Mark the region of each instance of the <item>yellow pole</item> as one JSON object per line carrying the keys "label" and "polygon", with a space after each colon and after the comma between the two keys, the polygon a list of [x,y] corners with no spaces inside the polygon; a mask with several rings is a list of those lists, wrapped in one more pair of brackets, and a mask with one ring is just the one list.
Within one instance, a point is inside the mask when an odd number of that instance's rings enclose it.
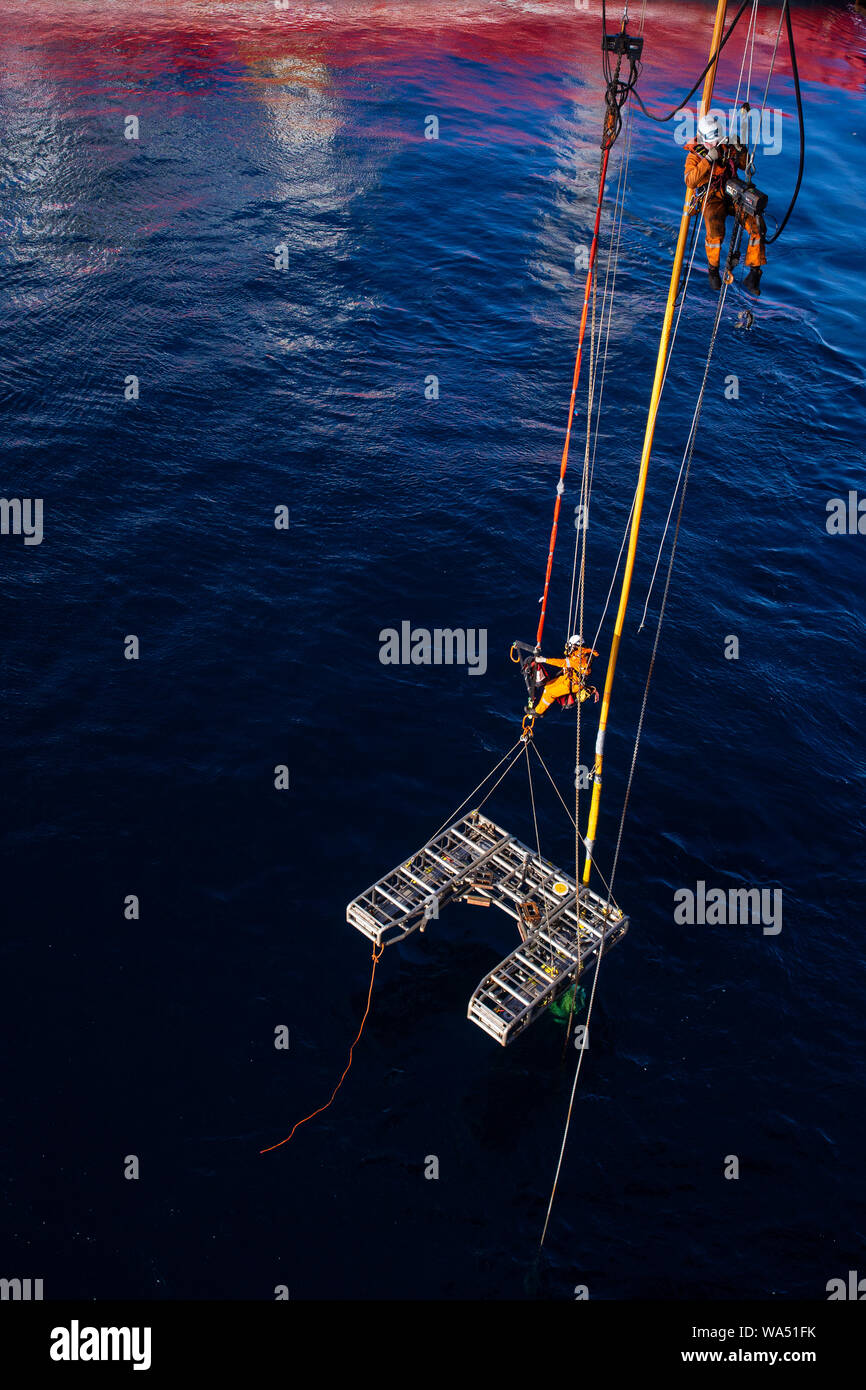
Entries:
{"label": "yellow pole", "polygon": [[[582,877],[584,884],[589,882],[598,820],[602,781],[603,753],[611,699],[611,693],[632,579],[650,460],[676,299],[681,274],[689,223],[688,209],[691,199],[691,191],[687,190],[684,202],[660,341],[641,458],[620,597],[612,639],[601,706],[594,762],[592,795],[586,837],[586,856]],[[717,8],[709,55],[716,54],[723,35],[727,0],[717,0]],[[699,115],[705,115],[711,104],[717,63],[717,58],[706,74]]]}

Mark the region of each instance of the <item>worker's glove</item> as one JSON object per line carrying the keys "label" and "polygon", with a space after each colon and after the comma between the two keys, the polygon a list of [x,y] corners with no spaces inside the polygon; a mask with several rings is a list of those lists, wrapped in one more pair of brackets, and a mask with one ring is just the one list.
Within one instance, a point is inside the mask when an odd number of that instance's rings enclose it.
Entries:
{"label": "worker's glove", "polygon": [[711,163],[715,163],[719,158],[719,152],[717,148],[711,147],[707,149],[706,157]]}

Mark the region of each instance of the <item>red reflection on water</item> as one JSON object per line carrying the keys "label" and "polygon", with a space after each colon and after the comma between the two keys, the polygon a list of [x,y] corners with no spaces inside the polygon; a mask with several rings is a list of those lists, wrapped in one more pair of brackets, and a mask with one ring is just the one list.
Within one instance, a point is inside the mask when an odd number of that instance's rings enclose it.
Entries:
{"label": "red reflection on water", "polygon": [[[490,78],[507,72],[509,105],[543,107],[561,101],[564,94],[578,102],[595,104],[598,96],[600,0],[591,0],[586,12],[568,0],[366,0],[333,0],[329,3],[292,3],[283,11],[264,0],[170,0],[39,0],[7,0],[0,46],[9,86],[40,77],[61,85],[74,84],[77,96],[104,91],[102,83],[109,72],[115,82],[133,83],[177,73],[185,79],[246,71],[262,80],[285,81],[285,74],[268,79],[267,65],[288,59],[369,78],[377,69],[382,85],[436,71],[431,97],[485,113],[501,110],[502,90],[499,82],[486,85],[478,69],[491,69]],[[642,83],[644,98],[668,107],[703,66],[714,6],[710,0],[649,0],[646,16],[646,62]],[[866,62],[866,24],[850,7],[806,3],[794,9],[802,80],[834,87],[862,86]],[[761,3],[755,69],[762,83],[778,25],[778,5]],[[732,56],[720,73],[722,90],[735,84],[743,49],[737,37],[731,41]],[[785,79],[791,73],[783,36],[776,65],[776,76]],[[463,75],[443,58],[475,66]],[[573,90],[559,82],[551,90],[550,77],[573,79]],[[610,5],[609,28],[619,19],[620,5]],[[306,85],[314,74],[299,72]]]}

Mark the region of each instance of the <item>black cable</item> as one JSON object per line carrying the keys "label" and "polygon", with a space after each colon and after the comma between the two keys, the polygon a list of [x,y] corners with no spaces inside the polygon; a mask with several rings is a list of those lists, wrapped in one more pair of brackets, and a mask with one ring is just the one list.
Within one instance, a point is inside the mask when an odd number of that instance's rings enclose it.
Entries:
{"label": "black cable", "polygon": [[607,37],[606,0],[602,0],[602,42],[603,74],[605,81],[605,96],[606,114],[604,123],[601,147],[603,151],[610,149],[616,140],[622,128],[622,110],[630,93],[634,91],[642,66],[639,60],[628,54],[629,72],[628,78],[625,82],[619,76],[623,53],[619,53],[615,71],[611,70],[609,51],[604,44]]}
{"label": "black cable", "polygon": [[771,244],[777,240],[785,226],[796,203],[802,180],[804,169],[805,145],[805,132],[804,117],[791,16],[790,0],[785,0],[785,13],[789,50],[797,103],[800,148],[798,174],[793,196],[782,220],[772,237],[768,239],[766,244]]}
{"label": "black cable", "polygon": [[667,116],[661,117],[656,116],[648,110],[639,95],[635,91],[635,96],[641,109],[648,118],[660,123],[664,123],[672,119],[686,104],[695,93],[726,45],[744,12],[752,0],[743,0],[738,12],[715,52],[711,56],[705,68],[689,92]]}
{"label": "black cable", "polygon": [[641,65],[637,59],[629,58],[629,78],[624,82],[618,75],[619,63],[616,73],[608,79],[605,94],[605,103],[607,112],[603,128],[602,149],[609,149],[618,137],[622,127],[622,110],[630,93],[635,91]]}
{"label": "black cable", "polygon": [[602,0],[602,13],[601,17],[602,25],[602,46],[603,72],[607,83],[611,82],[610,62],[609,53],[605,46],[605,40],[607,36],[606,0]]}

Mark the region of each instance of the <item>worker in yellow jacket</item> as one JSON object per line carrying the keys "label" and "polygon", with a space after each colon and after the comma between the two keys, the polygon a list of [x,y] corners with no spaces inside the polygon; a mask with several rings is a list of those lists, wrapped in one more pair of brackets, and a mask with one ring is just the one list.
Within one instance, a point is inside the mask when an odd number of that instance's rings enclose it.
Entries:
{"label": "worker in yellow jacket", "polygon": [[725,177],[735,177],[737,170],[745,169],[750,161],[747,150],[738,144],[724,140],[719,117],[707,114],[698,121],[698,138],[686,144],[685,184],[696,196],[695,213],[702,205],[705,225],[705,248],[707,257],[709,282],[712,289],[721,290],[721,278],[719,270],[721,248],[725,233],[727,216],[732,213],[742,224],[749,236],[745,260],[748,271],[741,288],[759,296],[762,267],[766,264],[765,241],[766,227],[762,216],[742,212],[733,206],[723,190]]}
{"label": "worker in yellow jacket", "polygon": [[528,707],[529,712],[542,716],[554,701],[559,700],[569,705],[578,701],[583,702],[592,696],[598,702],[598,691],[586,683],[593,658],[598,656],[598,652],[582,643],[582,634],[574,634],[568,639],[564,659],[539,658],[540,663],[546,666],[562,668],[562,675],[556,676],[546,682],[537,705]]}

